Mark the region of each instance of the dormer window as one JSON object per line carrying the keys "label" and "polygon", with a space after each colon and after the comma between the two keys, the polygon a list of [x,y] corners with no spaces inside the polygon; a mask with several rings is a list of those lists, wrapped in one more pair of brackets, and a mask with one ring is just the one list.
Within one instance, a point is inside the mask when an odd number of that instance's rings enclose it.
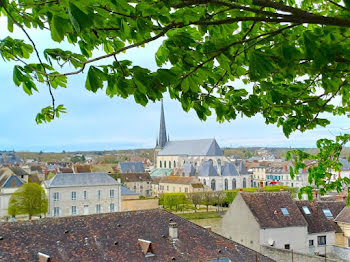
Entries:
{"label": "dormer window", "polygon": [[307,215],[311,215],[311,213],[308,207],[307,206],[303,206],[302,208],[305,214]]}
{"label": "dormer window", "polygon": [[328,209],[322,209],[324,214],[327,218],[332,218],[333,216],[330,210]]}
{"label": "dormer window", "polygon": [[288,212],[287,208],[281,208],[281,211],[284,216],[289,216],[289,210]]}

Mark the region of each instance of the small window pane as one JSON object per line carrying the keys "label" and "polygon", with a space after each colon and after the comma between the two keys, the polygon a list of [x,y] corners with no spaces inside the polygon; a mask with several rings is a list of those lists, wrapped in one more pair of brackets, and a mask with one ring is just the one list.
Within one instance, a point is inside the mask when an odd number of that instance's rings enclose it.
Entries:
{"label": "small window pane", "polygon": [[307,206],[303,206],[303,210],[306,215],[310,215],[311,213],[308,207]]}
{"label": "small window pane", "polygon": [[323,209],[323,212],[326,217],[333,217],[333,216],[330,210],[328,209]]}
{"label": "small window pane", "polygon": [[309,240],[309,244],[310,248],[312,246],[314,246],[314,240]]}
{"label": "small window pane", "polygon": [[287,208],[281,208],[281,210],[284,216],[289,216],[289,212],[288,212]]}
{"label": "small window pane", "polygon": [[326,236],[318,236],[318,244],[319,246],[324,245],[326,245]]}

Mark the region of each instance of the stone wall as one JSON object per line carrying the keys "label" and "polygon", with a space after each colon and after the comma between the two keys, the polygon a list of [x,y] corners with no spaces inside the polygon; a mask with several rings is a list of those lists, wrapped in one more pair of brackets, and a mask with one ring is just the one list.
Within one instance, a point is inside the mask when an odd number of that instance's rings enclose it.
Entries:
{"label": "stone wall", "polygon": [[260,253],[275,260],[279,262],[306,262],[304,261],[311,262],[325,262],[323,261],[332,262],[338,262],[343,260],[341,260],[332,259],[328,258],[326,259],[323,257],[296,252],[289,250],[282,249],[278,249],[273,247],[265,246],[261,246],[260,249]]}
{"label": "stone wall", "polygon": [[145,199],[141,200],[137,199],[138,200],[123,200],[121,204],[121,211],[132,211],[139,210],[154,209],[158,208],[158,199]]}

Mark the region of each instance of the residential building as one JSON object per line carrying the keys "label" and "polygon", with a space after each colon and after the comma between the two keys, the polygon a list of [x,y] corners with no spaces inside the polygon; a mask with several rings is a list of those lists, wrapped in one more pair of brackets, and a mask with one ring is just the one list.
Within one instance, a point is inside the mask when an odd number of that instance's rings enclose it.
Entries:
{"label": "residential building", "polygon": [[120,174],[116,174],[121,180],[121,181],[126,187],[142,196],[151,196],[152,186],[151,188],[152,179],[149,173],[124,173]]}
{"label": "residential building", "polygon": [[335,221],[339,227],[340,227],[342,232],[341,233],[336,235],[336,239],[335,241],[337,246],[350,249],[350,209],[349,207],[345,207],[335,218]]}
{"label": "residential building", "polygon": [[48,217],[53,217],[77,215],[85,215],[98,213],[117,212],[121,210],[121,196],[120,181],[115,180],[106,173],[78,173],[74,174],[58,174],[49,180],[42,183],[48,197],[49,205]]}
{"label": "residential building", "polygon": [[120,162],[118,165],[118,167],[120,171],[120,173],[145,173],[144,163],[142,162]]}
{"label": "residential building", "polygon": [[159,194],[164,193],[183,193],[202,192],[209,189],[204,186],[200,182],[197,178],[193,177],[171,176],[169,176],[165,177],[159,178],[158,187],[153,189],[155,190],[151,192],[155,196],[159,196]]}
{"label": "residential building", "polygon": [[27,221],[20,223],[11,223],[3,224],[0,228],[1,243],[0,248],[1,259],[5,261],[102,261],[134,262],[155,261],[197,261],[208,262],[212,261],[231,262],[269,262],[273,260],[236,242],[230,240],[167,211],[156,209],[144,211],[125,212],[53,219],[43,219],[39,221]]}
{"label": "residential building", "polygon": [[341,201],[321,201],[316,199],[312,202],[301,200],[293,200],[290,196],[288,192],[264,193],[247,193],[239,192],[223,218],[222,229],[226,236],[247,246],[256,250],[261,250],[262,247],[273,247],[277,249],[292,250],[301,253],[315,255],[323,255],[326,253],[333,253],[333,247],[336,243],[335,239],[338,234],[342,234],[341,228],[334,222],[334,218],[338,215],[345,206],[345,202]]}
{"label": "residential building", "polygon": [[260,245],[272,246],[281,249],[287,249],[300,250],[305,249],[307,236],[307,222],[303,216],[295,203],[291,198],[288,192],[268,193],[247,193],[239,192],[223,218],[222,226],[222,230],[225,236],[246,246],[255,250],[260,250]]}
{"label": "residential building", "polygon": [[0,170],[0,216],[1,218],[9,216],[8,215],[8,211],[9,201],[11,196],[19,187],[25,183],[25,182],[12,172],[12,170],[8,168],[3,168],[1,169]]}

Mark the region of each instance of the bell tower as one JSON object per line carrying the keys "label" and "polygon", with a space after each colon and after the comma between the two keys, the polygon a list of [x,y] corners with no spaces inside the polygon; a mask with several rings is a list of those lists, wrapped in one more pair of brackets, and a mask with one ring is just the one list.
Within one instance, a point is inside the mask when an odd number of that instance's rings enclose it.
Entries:
{"label": "bell tower", "polygon": [[156,141],[155,153],[154,157],[155,165],[156,168],[160,168],[159,164],[157,160],[157,156],[158,154],[164,147],[169,140],[169,136],[167,136],[165,120],[163,103],[163,99],[161,102],[161,107],[160,124],[159,135]]}

